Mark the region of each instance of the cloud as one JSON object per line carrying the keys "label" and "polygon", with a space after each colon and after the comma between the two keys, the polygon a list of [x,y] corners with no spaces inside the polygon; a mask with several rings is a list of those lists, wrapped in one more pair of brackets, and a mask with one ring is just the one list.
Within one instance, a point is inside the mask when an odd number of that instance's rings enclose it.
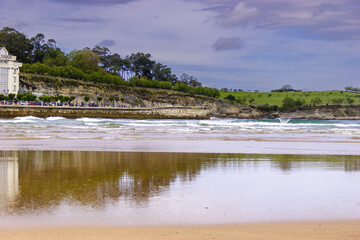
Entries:
{"label": "cloud", "polygon": [[27,26],[28,24],[22,20],[18,19],[10,19],[12,20],[9,20],[5,21],[1,22],[0,21],[1,25],[14,28],[18,30],[18,29],[22,29],[22,28]]}
{"label": "cloud", "polygon": [[206,6],[201,10],[216,12],[215,22],[220,26],[224,28],[237,28],[235,27],[262,29],[280,29],[290,27],[297,27],[310,36],[322,36],[331,40],[356,40],[360,39],[360,24],[359,20],[360,4],[357,0],[329,0],[325,2],[322,0],[304,1],[292,0],[280,0],[276,1],[262,0],[244,0],[240,2],[235,0],[221,1],[223,0],[192,0],[197,2],[201,2]]}
{"label": "cloud", "polygon": [[136,1],[138,0],[51,0],[54,1],[62,3],[68,3],[80,5],[105,5],[122,4],[126,4],[130,2]]}
{"label": "cloud", "polygon": [[57,20],[62,21],[68,22],[85,23],[94,23],[105,22],[106,20],[102,18],[98,18],[94,17],[92,18],[57,18]]}
{"label": "cloud", "polygon": [[222,26],[226,27],[239,26],[245,26],[256,20],[260,15],[260,13],[261,13],[259,9],[255,7],[251,7],[247,6],[245,2],[240,2],[240,3],[235,6],[235,7],[231,9],[227,9],[221,13],[218,17],[219,22]]}
{"label": "cloud", "polygon": [[106,40],[106,39],[102,41],[98,44],[99,46],[112,47],[116,45],[115,40]]}
{"label": "cloud", "polygon": [[242,42],[239,38],[235,37],[220,37],[212,46],[212,48],[216,51],[222,51],[239,49],[243,47],[243,43]]}
{"label": "cloud", "polygon": [[[56,39],[58,47],[67,52],[76,49],[101,45],[110,48],[112,53],[118,53],[125,56],[135,52],[151,53],[154,60],[172,68],[174,74],[180,75],[184,72],[197,77],[204,85],[215,87],[233,87],[247,89],[273,89],[274,85],[281,86],[288,83],[299,88],[317,89],[326,88],[341,89],[345,86],[356,85],[358,78],[350,76],[359,76],[360,46],[359,36],[360,32],[359,22],[360,0],[315,0],[309,1],[287,0],[117,0],[74,0],[5,0],[0,11],[0,26],[6,26],[8,22],[18,30],[25,33],[29,38],[41,32],[48,38]],[[16,20],[21,16],[21,22]]]}

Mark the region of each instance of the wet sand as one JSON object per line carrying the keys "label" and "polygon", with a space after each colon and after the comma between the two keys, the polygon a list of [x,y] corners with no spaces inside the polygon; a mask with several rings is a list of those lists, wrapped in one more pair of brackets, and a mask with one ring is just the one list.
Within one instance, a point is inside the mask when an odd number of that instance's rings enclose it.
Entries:
{"label": "wet sand", "polygon": [[47,150],[70,151],[100,151],[123,152],[166,152],[189,153],[233,153],[256,154],[315,154],[338,155],[360,155],[359,141],[348,142],[334,141],[321,141],[315,138],[311,141],[304,141],[300,140],[294,141],[290,140],[284,141],[275,140],[271,141],[264,139],[249,140],[245,139],[240,141],[236,140],[210,140],[205,138],[200,140],[170,140],[172,139],[156,140],[152,139],[146,140],[141,139],[119,140],[91,139],[79,139],[75,140],[63,139],[22,140],[0,140],[1,150]]}
{"label": "wet sand", "polygon": [[258,239],[275,240],[318,240],[322,239],[331,240],[356,240],[360,239],[360,221],[342,221],[340,222],[313,222],[291,223],[267,223],[251,224],[229,225],[188,226],[163,226],[141,227],[118,227],[114,226],[102,227],[58,227],[20,228],[0,229],[0,239],[15,240],[21,239],[34,240],[52,239],[55,240],[65,239],[80,240],[84,239],[88,240],[127,239],[193,239],[197,240],[204,239],[226,239],[249,240]]}

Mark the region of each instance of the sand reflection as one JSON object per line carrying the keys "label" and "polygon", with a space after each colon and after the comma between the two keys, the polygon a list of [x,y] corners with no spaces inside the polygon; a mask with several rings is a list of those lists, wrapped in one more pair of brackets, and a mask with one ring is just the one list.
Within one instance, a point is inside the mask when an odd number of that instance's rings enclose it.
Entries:
{"label": "sand reflection", "polygon": [[[83,206],[98,210],[105,209],[111,204],[122,202],[143,208],[147,206],[152,198],[152,205],[156,204],[156,197],[163,197],[166,201],[167,195],[171,193],[174,185],[189,184],[200,194],[203,190],[201,184],[197,187],[197,179],[202,175],[222,169],[222,171],[238,172],[243,176],[253,171],[260,172],[264,170],[265,174],[269,175],[267,168],[264,163],[276,172],[291,173],[300,169],[325,169],[325,171],[336,171],[349,172],[360,171],[360,156],[332,156],[310,155],[263,155],[241,154],[206,154],[184,153],[98,152],[64,151],[5,151],[0,153],[0,213],[8,215],[20,215],[37,213],[52,212],[64,205],[70,207]],[[217,185],[222,181],[221,173],[218,179],[212,178],[212,184]],[[220,197],[204,193],[203,197],[208,199]],[[228,183],[225,188],[236,189],[241,186],[232,186]],[[258,191],[245,188],[248,192],[244,195]],[[179,189],[176,194],[182,194]],[[233,174],[236,180],[237,174]],[[218,191],[222,191],[221,186]],[[226,202],[226,198],[221,200]]]}

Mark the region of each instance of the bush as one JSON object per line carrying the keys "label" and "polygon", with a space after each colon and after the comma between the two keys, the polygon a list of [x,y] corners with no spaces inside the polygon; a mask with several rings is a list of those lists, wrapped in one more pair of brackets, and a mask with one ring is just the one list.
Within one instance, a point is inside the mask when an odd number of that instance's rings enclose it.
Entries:
{"label": "bush", "polygon": [[305,103],[305,100],[301,99],[296,99],[296,100],[288,96],[286,96],[283,100],[283,109],[295,109],[293,110],[298,109],[304,107]]}
{"label": "bush", "polygon": [[354,103],[355,100],[353,98],[349,97],[348,96],[346,100],[348,104],[350,104]]}
{"label": "bush", "polygon": [[257,106],[257,109],[261,111],[277,111],[279,110],[279,106],[277,105],[271,105],[271,106],[268,104],[263,105]]}
{"label": "bush", "polygon": [[183,92],[187,93],[193,88],[184,83],[177,82],[173,88],[174,90]]}
{"label": "bush", "polygon": [[310,102],[311,102],[311,104],[315,106],[316,105],[322,103],[322,100],[318,97],[314,97],[316,98],[312,98]]}
{"label": "bush", "polygon": [[228,95],[223,99],[231,100],[229,101],[235,101],[236,99],[233,95],[230,94]]}
{"label": "bush", "polygon": [[345,100],[341,98],[337,99],[333,98],[335,99],[331,99],[331,102],[335,104],[342,104],[344,101]]}

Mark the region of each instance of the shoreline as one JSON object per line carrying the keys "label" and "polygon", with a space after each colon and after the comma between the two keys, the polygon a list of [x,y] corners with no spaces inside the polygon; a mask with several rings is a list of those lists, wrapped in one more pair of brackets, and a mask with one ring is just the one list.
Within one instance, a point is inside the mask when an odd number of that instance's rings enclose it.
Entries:
{"label": "shoreline", "polygon": [[197,240],[208,239],[226,239],[249,240],[256,239],[279,240],[313,240],[317,239],[338,240],[358,240],[360,237],[360,221],[350,221],[327,221],[305,222],[255,223],[234,224],[218,225],[200,225],[178,226],[77,226],[63,227],[59,226],[53,227],[26,227],[0,228],[0,233],[1,239],[9,239],[13,240],[22,239],[32,240],[53,239],[69,239],[80,240],[85,239],[89,240],[96,239],[104,240],[111,239],[176,239],[193,239]]}
{"label": "shoreline", "polygon": [[218,118],[255,119],[270,119],[285,118],[303,120],[360,120],[360,105],[339,106],[324,106],[315,108],[311,110],[299,110],[291,112],[281,112],[277,111],[263,112],[249,108],[243,109],[238,106],[233,109],[221,108],[215,111],[208,107],[204,107],[200,105],[196,106],[172,106],[150,107],[137,106],[131,107],[85,107],[63,106],[34,106],[12,105],[0,105],[0,118],[10,118],[30,116],[43,118],[52,117],[79,118],[83,117],[96,118],[149,119],[209,119],[212,117]]}
{"label": "shoreline", "polygon": [[0,118],[10,118],[31,116],[43,118],[52,117],[61,117],[73,119],[82,117],[97,118],[107,118],[140,119],[210,119],[209,109],[198,107],[189,107],[185,106],[173,107],[170,106],[166,107],[135,107],[131,108],[125,107],[81,107],[59,106],[33,106],[11,105],[4,106],[0,106]]}
{"label": "shoreline", "polygon": [[184,141],[178,140],[156,140],[152,139],[144,140],[115,140],[83,139],[79,140],[59,139],[43,139],[39,140],[0,140],[2,150],[9,151],[19,150],[60,151],[88,151],[111,152],[145,152],[166,153],[170,152],[175,153],[213,153],[236,154],[275,154],[298,155],[347,155],[360,156],[360,150],[358,147],[359,141],[349,142],[322,142],[312,141],[299,143],[299,141],[289,142],[280,142],[276,141],[272,142],[260,141],[235,141],[213,140],[202,140],[204,141],[188,140]]}

